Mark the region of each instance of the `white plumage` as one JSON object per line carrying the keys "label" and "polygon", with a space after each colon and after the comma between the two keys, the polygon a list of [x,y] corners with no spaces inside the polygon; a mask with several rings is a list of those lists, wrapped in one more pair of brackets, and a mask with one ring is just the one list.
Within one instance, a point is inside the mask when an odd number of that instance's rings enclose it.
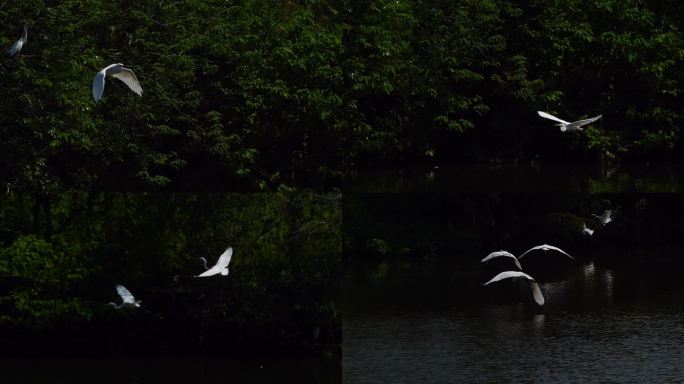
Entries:
{"label": "white plumage", "polygon": [[558,118],[546,112],[538,111],[539,116],[556,122],[559,124],[556,124],[562,132],[578,131],[583,130],[582,126],[589,124],[601,118],[603,116],[598,114],[598,116],[573,122],[569,122]]}
{"label": "white plumage", "polygon": [[204,262],[205,267],[207,270],[203,273],[195,277],[205,277],[212,276],[218,274],[225,276],[229,274],[228,266],[231,260],[232,255],[233,251],[232,247],[228,247],[224,252],[219,258],[215,265],[211,268],[207,267],[206,259],[203,257],[199,258]]}
{"label": "white plumage", "polygon": [[117,309],[124,307],[139,308],[142,302],[136,300],[129,290],[121,284],[117,284],[116,287],[117,292],[122,299],[122,303],[118,306],[112,302],[108,303],[112,306]]}
{"label": "white plumage", "polygon": [[506,271],[500,273],[493,278],[487,282],[482,285],[486,285],[485,286],[491,283],[500,281],[500,280],[512,278],[522,278],[530,282],[532,290],[533,297],[535,301],[538,305],[544,305],[544,298],[539,285],[534,278],[522,272],[518,271]]}
{"label": "white plumage", "polygon": [[22,35],[11,47],[8,51],[10,57],[14,56],[20,52],[24,44],[26,43],[27,39],[27,28],[28,27],[24,26]]}
{"label": "white plumage", "polygon": [[522,259],[526,254],[534,250],[539,250],[546,251],[553,250],[561,253],[567,256],[572,259],[574,259],[574,258],[560,248],[546,244],[536,246],[530,249],[519,256],[518,255],[518,259]]}
{"label": "white plumage", "polygon": [[133,71],[124,67],[120,62],[115,64],[112,64],[104,68],[97,73],[93,79],[92,84],[92,91],[94,99],[97,103],[101,99],[104,91],[106,76],[110,75],[118,79],[128,86],[133,92],[140,96],[141,96],[143,91],[138,80]]}
{"label": "white plumage", "polygon": [[586,235],[592,236],[594,232],[594,230],[590,229],[586,226],[586,223],[583,223],[583,228],[582,230],[583,234],[588,234]]}
{"label": "white plumage", "polygon": [[505,251],[501,250],[503,251],[497,251],[491,253],[480,261],[483,263],[498,257],[504,257],[511,258],[519,269],[522,270],[522,268],[518,260],[514,255],[509,252]]}
{"label": "white plumage", "polygon": [[606,225],[612,221],[613,221],[612,216],[612,211],[610,210],[605,210],[603,214],[600,216],[599,216],[595,214],[593,216],[597,218],[598,218],[602,225]]}

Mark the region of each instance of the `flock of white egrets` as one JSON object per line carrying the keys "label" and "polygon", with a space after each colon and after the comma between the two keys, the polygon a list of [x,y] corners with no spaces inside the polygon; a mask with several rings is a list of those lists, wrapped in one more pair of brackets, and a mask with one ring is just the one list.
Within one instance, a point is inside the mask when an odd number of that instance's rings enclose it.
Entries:
{"label": "flock of white egrets", "polygon": [[[505,271],[498,274],[484,284],[486,286],[492,283],[507,279],[522,279],[528,282],[532,290],[532,295],[535,302],[539,305],[544,305],[545,300],[539,285],[533,277],[523,272],[522,267],[519,260],[532,251],[554,251],[570,258],[574,260],[574,258],[560,248],[546,244],[533,247],[517,257],[509,252],[501,250],[491,253],[481,260],[482,264],[498,258],[506,258],[511,259],[519,270],[517,271]],[[612,210],[605,210],[601,216],[593,214],[599,221],[604,226],[612,221]],[[592,235],[594,231],[587,228],[586,223],[584,223],[582,233]]]}
{"label": "flock of white egrets", "polygon": [[[219,274],[225,276],[229,275],[229,270],[228,266],[231,260],[233,251],[232,247],[228,247],[220,257],[214,266],[210,268],[207,266],[207,262],[204,257],[200,257],[206,270],[206,271],[194,277],[207,277],[217,275]],[[108,304],[117,309],[124,308],[137,308],[141,307],[142,301],[136,300],[132,293],[127,288],[121,284],[116,284],[116,290],[122,301],[118,306],[116,303],[111,302]]]}
{"label": "flock of white egrets", "polygon": [[[125,67],[120,63],[116,63],[107,66],[98,72],[93,79],[92,84],[92,92],[95,102],[97,102],[101,99],[104,92],[105,84],[105,79],[107,76],[111,76],[121,81],[125,84],[135,93],[141,97],[143,91],[138,80],[133,71]],[[11,47],[8,51],[10,57],[17,57],[27,40],[27,27],[24,25],[22,35]]]}

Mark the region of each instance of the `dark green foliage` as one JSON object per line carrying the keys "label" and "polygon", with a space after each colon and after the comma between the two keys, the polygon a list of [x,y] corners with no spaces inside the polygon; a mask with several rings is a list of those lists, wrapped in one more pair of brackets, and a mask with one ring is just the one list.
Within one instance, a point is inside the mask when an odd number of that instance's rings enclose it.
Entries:
{"label": "dark green foliage", "polygon": [[[29,40],[17,61],[4,56],[0,64],[0,145],[2,177],[13,189],[58,190],[65,187],[116,190],[264,190],[287,187],[330,185],[345,170],[389,164],[446,164],[457,161],[496,158],[586,159],[673,159],[681,153],[679,136],[684,38],[681,34],[683,10],[679,3],[647,0],[541,1],[514,2],[503,0],[439,2],[418,0],[318,1],[167,1],[35,0],[6,3],[0,9],[0,46],[7,47],[19,36],[23,23],[29,26]],[[97,69],[121,61],[136,72],[145,92],[140,99],[117,80],[109,80],[102,104],[93,104],[89,85]],[[539,108],[572,119],[603,113],[605,118],[581,134],[562,134],[534,114]]]}
{"label": "dark green foliage", "polygon": [[[173,194],[65,194],[44,198],[4,198],[0,205],[0,334],[10,341],[20,331],[38,333],[57,331],[58,336],[68,339],[72,331],[89,329],[94,341],[118,331],[131,333],[102,347],[117,348],[135,339],[136,332],[149,333],[152,339],[170,337],[169,333],[178,333],[171,342],[193,349],[208,347],[207,343],[213,341],[213,348],[224,351],[239,348],[243,338],[252,343],[295,343],[303,340],[311,342],[311,331],[318,326],[333,330],[340,321],[335,305],[341,249],[339,200],[326,196],[283,194],[211,194],[195,195]],[[198,257],[205,257],[212,265],[229,244],[235,249],[229,275],[198,279],[193,276],[205,271]],[[114,288],[119,283],[126,285],[143,303],[144,311],[115,311],[106,303],[119,300]],[[146,349],[159,347],[159,339],[145,344]],[[261,335],[255,341],[250,332]]]}

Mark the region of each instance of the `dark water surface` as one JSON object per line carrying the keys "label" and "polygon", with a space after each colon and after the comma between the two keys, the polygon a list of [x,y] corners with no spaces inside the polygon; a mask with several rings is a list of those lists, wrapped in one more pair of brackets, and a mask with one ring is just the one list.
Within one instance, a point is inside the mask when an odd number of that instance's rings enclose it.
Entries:
{"label": "dark water surface", "polygon": [[604,264],[586,262],[576,266],[567,279],[541,284],[547,304],[541,309],[525,297],[520,301],[497,302],[490,296],[494,293],[478,285],[478,274],[449,272],[443,268],[438,272],[415,272],[368,282],[347,282],[344,295],[343,379],[345,383],[394,383],[533,382],[542,383],[569,382],[682,382],[684,378],[684,284],[681,265],[667,262],[651,263],[637,262]]}
{"label": "dark water surface", "polygon": [[57,358],[43,359],[12,359],[0,360],[1,383],[51,384],[110,383],[124,384],[171,383],[272,383],[281,382],[304,383],[340,383],[339,359],[309,358],[290,358],[255,360],[238,360],[226,358],[201,359],[197,358],[144,358],[61,359]]}

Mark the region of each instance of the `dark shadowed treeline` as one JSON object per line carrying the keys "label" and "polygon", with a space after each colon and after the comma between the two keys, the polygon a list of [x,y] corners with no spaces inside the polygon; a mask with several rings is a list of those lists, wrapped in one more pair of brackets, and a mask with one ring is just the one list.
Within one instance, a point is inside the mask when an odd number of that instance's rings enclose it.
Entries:
{"label": "dark shadowed treeline", "polygon": [[[536,245],[547,244],[558,246],[572,255],[579,261],[593,260],[622,265],[637,265],[648,262],[684,263],[681,229],[684,225],[684,202],[678,194],[563,194],[537,193],[415,194],[360,194],[347,197],[344,204],[345,260],[347,266],[355,267],[368,264],[380,267],[374,272],[383,275],[390,262],[404,263],[406,268],[417,265],[450,266],[442,270],[454,272],[480,267],[480,260],[492,252],[505,249],[517,256]],[[613,221],[603,226],[593,214],[601,215],[607,208],[613,211]],[[595,231],[592,236],[582,233],[583,223]]]}
{"label": "dark shadowed treeline", "polygon": [[[0,62],[0,145],[2,177],[13,189],[56,190],[67,187],[113,190],[256,190],[290,186],[331,186],[342,172],[357,168],[416,165],[445,165],[458,161],[527,159],[556,160],[670,160],[682,157],[679,135],[681,122],[684,7],[677,1],[628,0],[436,1],[380,0],[358,1],[169,1],[33,0],[0,4],[0,46],[9,47],[27,24],[30,38],[16,61],[5,56]],[[115,79],[108,81],[103,103],[93,103],[89,83],[98,69],[119,61],[135,71],[145,92],[140,99]],[[571,120],[602,113],[605,118],[579,134],[563,134],[535,113],[539,108]]]}
{"label": "dark shadowed treeline", "polygon": [[[260,351],[283,348],[314,350],[339,342],[339,315],[335,305],[338,286],[337,273],[341,251],[339,201],[325,197],[300,194],[222,194],[218,195],[150,194],[92,194],[64,194],[35,198],[12,196],[0,200],[0,339],[10,353],[71,353],[75,354],[166,351],[188,353],[205,351],[222,353]],[[195,278],[205,270],[198,257],[206,257],[211,265],[228,246],[235,248],[228,277]],[[117,283],[124,284],[142,303],[142,309],[113,309],[107,302],[121,303],[114,288]]]}

